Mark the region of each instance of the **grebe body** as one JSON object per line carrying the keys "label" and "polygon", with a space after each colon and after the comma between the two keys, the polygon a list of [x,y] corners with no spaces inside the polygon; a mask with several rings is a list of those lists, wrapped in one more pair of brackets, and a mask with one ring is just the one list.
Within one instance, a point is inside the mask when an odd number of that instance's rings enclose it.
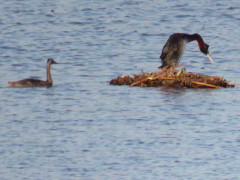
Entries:
{"label": "grebe body", "polygon": [[198,43],[199,48],[202,53],[206,55],[212,63],[214,63],[213,59],[210,57],[208,49],[209,47],[209,45],[204,42],[202,38],[199,34],[194,34],[190,35],[185,33],[175,33],[171,35],[165,44],[162,50],[162,53],[160,57],[162,64],[163,65],[158,68],[173,68],[179,64],[181,56],[183,55],[185,48],[186,43],[188,43],[196,40]]}
{"label": "grebe body", "polygon": [[8,81],[8,85],[14,87],[43,87],[41,86],[51,87],[53,85],[53,81],[51,75],[51,65],[54,64],[58,64],[52,59],[48,59],[47,64],[47,79],[46,81],[35,79],[24,79],[19,81],[11,82],[13,81]]}

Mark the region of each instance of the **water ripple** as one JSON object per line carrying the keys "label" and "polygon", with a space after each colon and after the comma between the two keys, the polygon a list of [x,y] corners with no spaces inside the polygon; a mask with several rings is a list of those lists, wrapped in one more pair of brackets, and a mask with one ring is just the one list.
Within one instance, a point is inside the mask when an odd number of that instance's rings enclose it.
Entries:
{"label": "water ripple", "polygon": [[[168,37],[175,32],[199,33],[210,46],[210,52],[217,63],[211,66],[200,52],[195,42],[189,43],[181,60],[188,71],[222,76],[239,85],[238,59],[238,43],[240,38],[238,34],[239,4],[237,0],[226,1],[189,1],[185,2],[177,1],[99,1],[13,1],[2,1],[0,8],[1,41],[0,102],[0,141],[1,179],[33,179],[37,177],[41,179],[174,179],[220,179],[239,179],[239,161],[236,157],[239,153],[239,91],[239,86],[231,89],[196,89],[143,88],[123,86],[112,86],[108,84],[109,80],[123,74],[128,75],[158,70],[160,52]],[[60,64],[52,67],[52,74],[55,84],[50,88],[11,88],[7,86],[7,80],[17,80],[29,77],[39,77],[45,80],[46,60],[52,56]]]}

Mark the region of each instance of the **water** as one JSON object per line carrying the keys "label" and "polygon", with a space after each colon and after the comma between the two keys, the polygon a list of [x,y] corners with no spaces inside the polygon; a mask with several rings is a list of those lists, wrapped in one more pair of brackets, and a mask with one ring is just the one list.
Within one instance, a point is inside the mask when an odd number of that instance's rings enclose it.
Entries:
{"label": "water", "polygon": [[[238,0],[222,1],[160,1],[156,0],[144,1],[97,1],[93,0],[23,1],[11,0],[13,1],[1,1],[0,12],[1,35],[0,40],[0,69],[0,169],[1,179],[79,179],[83,180],[114,179],[240,179],[239,167],[240,140],[239,109],[240,100],[239,91],[239,48],[240,4]],[[175,32],[199,33],[210,46],[210,53],[217,63],[213,65],[199,51],[196,42],[189,43],[182,59],[188,71],[206,74],[222,76],[236,84],[235,88],[213,90],[209,89],[183,89],[145,88],[109,85],[108,81],[122,74],[131,75],[142,71],[149,72],[158,71],[160,52],[169,35]],[[46,60],[51,57],[61,64],[52,66],[54,86],[50,88],[11,88],[6,85],[8,80],[18,80],[29,77],[38,77],[45,80],[45,70]]]}

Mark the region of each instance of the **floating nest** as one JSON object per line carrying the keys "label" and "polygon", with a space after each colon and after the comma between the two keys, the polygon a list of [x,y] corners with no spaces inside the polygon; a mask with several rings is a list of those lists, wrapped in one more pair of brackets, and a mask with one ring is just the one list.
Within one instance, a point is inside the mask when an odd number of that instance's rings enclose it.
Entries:
{"label": "floating nest", "polygon": [[123,75],[111,80],[110,83],[112,85],[127,85],[131,86],[148,87],[162,87],[183,88],[221,88],[234,87],[235,85],[227,81],[222,77],[216,76],[203,75],[199,74],[186,72],[185,69],[183,69],[179,71],[167,71],[148,73],[144,73],[131,76],[127,76]]}

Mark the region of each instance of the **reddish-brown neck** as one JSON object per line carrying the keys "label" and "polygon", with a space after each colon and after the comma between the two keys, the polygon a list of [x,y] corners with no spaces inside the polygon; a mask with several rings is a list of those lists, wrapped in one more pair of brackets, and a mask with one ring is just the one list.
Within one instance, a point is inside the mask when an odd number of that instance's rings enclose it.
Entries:
{"label": "reddish-brown neck", "polygon": [[204,44],[205,44],[202,38],[199,34],[193,34],[189,36],[191,37],[190,38],[189,42],[192,41],[196,40],[198,42],[199,48],[200,49],[204,48]]}

